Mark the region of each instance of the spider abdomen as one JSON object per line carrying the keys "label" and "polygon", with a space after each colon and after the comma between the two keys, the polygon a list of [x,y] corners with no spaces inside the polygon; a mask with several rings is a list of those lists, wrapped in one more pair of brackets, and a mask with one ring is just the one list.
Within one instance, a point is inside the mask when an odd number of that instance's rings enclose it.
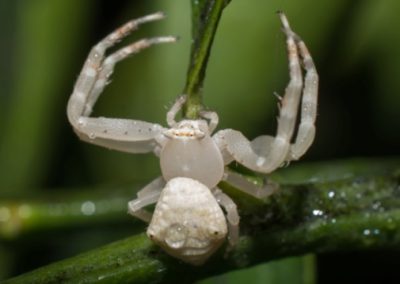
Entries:
{"label": "spider abdomen", "polygon": [[204,184],[189,178],[179,177],[170,180],[166,185],[162,192],[147,231],[148,236],[172,255],[194,265],[200,265],[204,263],[209,256],[221,246],[225,239],[228,230],[224,214],[210,190]]}

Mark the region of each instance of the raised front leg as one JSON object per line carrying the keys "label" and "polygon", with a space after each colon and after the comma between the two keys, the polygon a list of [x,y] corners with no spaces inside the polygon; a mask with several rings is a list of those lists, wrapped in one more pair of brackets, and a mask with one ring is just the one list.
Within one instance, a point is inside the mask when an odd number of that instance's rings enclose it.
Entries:
{"label": "raised front leg", "polygon": [[[280,166],[286,161],[297,159],[304,154],[314,139],[315,129],[314,125],[316,113],[317,100],[318,78],[312,59],[303,41],[292,31],[284,14],[279,13],[282,22],[283,30],[287,38],[286,42],[288,51],[290,80],[282,99],[278,121],[277,133],[275,137],[267,136],[261,136],[250,142],[241,132],[230,129],[219,131],[213,137],[223,153],[226,164],[234,160],[253,170],[264,173],[270,173]],[[301,97],[302,96],[300,125],[295,143],[292,146],[291,141],[295,128],[295,124]],[[305,77],[303,95],[301,96],[302,91],[303,81],[298,50],[303,59],[303,62],[306,73]]]}
{"label": "raised front leg", "polygon": [[156,44],[172,42],[176,41],[176,37],[158,37],[147,39],[143,39],[120,49],[105,58],[106,50],[114,45],[128,35],[142,24],[148,22],[162,19],[164,17],[163,13],[156,13],[141,18],[130,21],[113,32],[93,47],[86,61],[69,100],[67,110],[68,118],[75,131],[82,140],[112,149],[135,153],[139,153],[153,151],[156,146],[155,138],[159,135],[163,128],[159,125],[136,120],[105,118],[92,118],[88,117],[91,113],[94,105],[107,83],[108,80],[114,69],[115,64],[131,55]]}
{"label": "raised front leg", "polygon": [[[298,35],[292,34],[296,41],[298,49],[303,60],[303,66],[306,72],[304,82],[304,88],[302,96],[301,109],[301,117],[297,135],[295,142],[291,145],[289,153],[286,160],[298,160],[308,149],[314,140],[315,134],[315,124],[317,112],[319,77],[314,62],[303,40]],[[284,13],[279,13],[286,33],[293,33],[290,28]]]}
{"label": "raised front leg", "polygon": [[141,209],[149,205],[157,202],[160,196],[161,192],[165,185],[165,181],[162,177],[158,177],[158,178],[154,180],[149,184],[142,189],[137,193],[137,198],[132,200],[128,204],[128,213],[135,217],[136,217],[148,223],[151,221],[152,214],[144,209]]}

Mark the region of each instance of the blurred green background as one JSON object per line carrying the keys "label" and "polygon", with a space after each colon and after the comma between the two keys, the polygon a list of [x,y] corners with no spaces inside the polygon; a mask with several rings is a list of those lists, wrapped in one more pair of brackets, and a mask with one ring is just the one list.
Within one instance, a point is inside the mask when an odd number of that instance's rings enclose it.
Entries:
{"label": "blurred green background", "polygon": [[[99,100],[93,115],[133,118],[165,124],[165,113],[175,98],[183,90],[190,51],[190,1],[116,1],[42,0],[0,0],[0,199],[57,196],[58,188],[70,188],[72,192],[84,187],[135,182],[145,183],[159,175],[158,160],[151,155],[130,155],[108,150],[80,142],[68,124],[65,112],[66,104],[76,78],[91,47],[113,29],[130,19],[160,10],[165,11],[168,16],[166,20],[144,26],[124,43],[146,36],[165,35],[179,35],[181,39],[177,44],[154,47],[117,65],[112,81]],[[294,30],[303,37],[313,56],[320,75],[320,91],[316,141],[303,160],[326,160],[360,156],[394,156],[400,154],[400,44],[399,19],[400,2],[395,0],[319,0],[288,1],[233,0],[224,11],[211,54],[204,89],[204,104],[220,114],[220,128],[240,129],[249,139],[265,133],[274,133],[277,113],[277,101],[273,93],[282,94],[288,79],[285,43],[275,11],[285,10]],[[4,278],[74,254],[133,233],[133,229],[114,223],[120,229],[110,232],[106,227],[75,230],[62,229],[58,232],[28,235],[16,240],[0,240],[0,276]],[[349,274],[349,263],[356,278],[373,280],[378,275],[388,275],[397,255],[379,254],[332,254],[317,257],[317,280],[322,283],[335,283]],[[210,280],[213,283],[240,283],[241,279],[251,279],[250,283],[290,283],[271,275],[271,269],[264,265],[250,270]],[[282,267],[290,267],[290,259]],[[364,267],[375,267],[369,271]]]}

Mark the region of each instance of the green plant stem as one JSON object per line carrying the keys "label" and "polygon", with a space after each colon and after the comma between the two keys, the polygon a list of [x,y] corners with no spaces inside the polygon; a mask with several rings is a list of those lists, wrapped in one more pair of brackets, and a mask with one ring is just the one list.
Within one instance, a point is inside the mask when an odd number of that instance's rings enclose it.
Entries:
{"label": "green plant stem", "polygon": [[[45,198],[36,197],[35,199],[15,200],[0,200],[0,240],[2,239],[10,241],[18,238],[27,233],[43,231],[48,231],[82,225],[91,225],[125,221],[131,220],[127,213],[127,202],[135,196],[135,191],[128,188],[119,188],[112,187],[105,189],[96,189],[98,190],[87,189],[59,191],[55,194],[51,196],[47,193]],[[137,184],[135,189],[139,189],[143,184],[139,185]]]}
{"label": "green plant stem", "polygon": [[195,119],[199,117],[199,112],[202,108],[202,88],[209,56],[216,30],[223,10],[228,2],[225,0],[192,0],[192,37],[193,41],[191,49],[190,62],[188,70],[186,84],[183,91],[188,97],[187,101],[184,107],[184,117],[191,119]]}
{"label": "green plant stem", "polygon": [[[194,267],[182,263],[167,255],[149,241],[143,233],[41,268],[9,280],[4,283],[92,283],[96,282],[117,283],[158,283],[179,280],[179,283],[189,283],[202,278],[280,258],[308,253],[344,250],[355,250],[400,249],[400,160],[353,160],[344,162],[319,163],[294,167],[275,175],[274,180],[280,181],[280,190],[262,202],[254,202],[251,214],[247,208],[251,203],[251,197],[247,197],[248,203],[237,200],[241,210],[241,236],[239,244],[225,257],[222,249],[202,267]],[[222,184],[223,189],[239,197],[241,192],[227,184]]]}

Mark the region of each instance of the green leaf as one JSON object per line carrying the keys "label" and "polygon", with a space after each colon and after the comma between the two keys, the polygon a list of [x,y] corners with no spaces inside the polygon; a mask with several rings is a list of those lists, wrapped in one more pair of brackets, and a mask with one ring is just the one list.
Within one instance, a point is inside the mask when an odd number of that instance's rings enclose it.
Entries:
{"label": "green leaf", "polygon": [[[16,35],[16,47],[13,53],[15,58],[15,77],[12,82],[10,100],[7,106],[7,119],[2,126],[2,141],[0,141],[0,175],[2,194],[24,192],[28,188],[37,187],[46,175],[44,171],[48,165],[51,155],[57,131],[60,127],[61,120],[56,119],[56,113],[64,114],[65,110],[64,94],[60,93],[66,78],[71,79],[66,74],[70,71],[68,63],[73,57],[77,47],[81,44],[80,40],[84,30],[80,28],[82,22],[87,16],[88,9],[91,5],[75,0],[70,1],[49,2],[45,5],[40,1],[19,3],[17,16]],[[60,23],[69,21],[70,25],[66,28],[61,27]],[[70,20],[72,14],[74,21]]]}

